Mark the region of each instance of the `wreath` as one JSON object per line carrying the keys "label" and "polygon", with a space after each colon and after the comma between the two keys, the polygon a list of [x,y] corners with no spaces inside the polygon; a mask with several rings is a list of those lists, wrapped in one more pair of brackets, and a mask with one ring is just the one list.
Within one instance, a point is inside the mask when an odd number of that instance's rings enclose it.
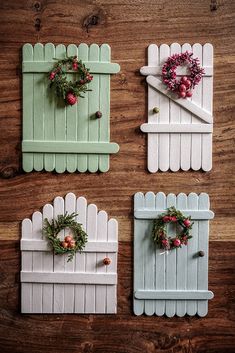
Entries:
{"label": "wreath", "polygon": [[[190,235],[190,231],[192,228],[193,222],[191,222],[191,217],[186,217],[178,210],[173,206],[168,208],[166,213],[162,214],[158,218],[154,220],[154,223],[152,233],[153,239],[160,248],[167,250],[173,250],[171,249],[182,247],[182,245],[187,245],[188,241],[192,236]],[[167,234],[167,224],[173,223],[177,225],[176,226],[177,234],[173,237],[169,237]]]}
{"label": "wreath", "polygon": [[[66,104],[70,105],[74,105],[78,101],[78,97],[85,97],[80,93],[84,93],[89,90],[86,85],[91,81],[92,81],[93,77],[89,72],[85,65],[83,64],[81,60],[78,60],[77,56],[71,56],[67,58],[59,60],[54,64],[53,69],[49,72],[50,88],[54,87],[56,94],[59,98],[63,98]],[[65,74],[70,70],[71,70],[79,75],[78,79],[68,81]]]}
{"label": "wreath", "polygon": [[[53,249],[55,254],[68,254],[68,258],[67,262],[72,260],[76,252],[81,252],[84,248],[87,241],[87,234],[82,228],[81,224],[75,221],[76,213],[69,214],[65,212],[65,215],[59,215],[56,220],[52,219],[51,224],[46,217],[44,221],[45,223],[43,230]],[[58,237],[58,233],[68,227],[73,233],[68,235],[61,241]]]}
{"label": "wreath", "polygon": [[[193,54],[187,51],[180,54],[174,54],[168,58],[163,66],[162,71],[162,79],[163,83],[167,86],[169,90],[177,94],[181,98],[192,97],[192,91],[196,85],[198,85],[202,78],[202,75],[205,73],[203,68],[200,67],[200,63],[198,58],[192,58]],[[176,72],[177,66],[187,65],[190,73],[188,76],[183,76],[180,80],[176,78]]]}

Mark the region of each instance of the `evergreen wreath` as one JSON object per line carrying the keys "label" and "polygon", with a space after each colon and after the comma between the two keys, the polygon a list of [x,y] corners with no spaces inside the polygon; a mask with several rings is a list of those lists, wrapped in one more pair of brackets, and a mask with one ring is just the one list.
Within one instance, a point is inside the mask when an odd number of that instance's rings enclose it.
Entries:
{"label": "evergreen wreath", "polygon": [[[191,217],[186,217],[178,210],[173,206],[168,208],[166,213],[162,214],[156,219],[155,218],[152,232],[152,236],[154,241],[160,248],[167,250],[173,250],[171,249],[182,247],[182,245],[187,245],[188,241],[192,236],[190,235],[190,231],[192,228],[193,222],[191,222]],[[169,237],[167,234],[167,224],[175,222],[178,233],[174,237]]]}
{"label": "evergreen wreath", "polygon": [[[46,217],[44,221],[45,224],[43,230],[45,235],[49,241],[53,249],[55,254],[68,254],[68,258],[67,262],[72,260],[76,252],[81,252],[84,248],[87,241],[87,234],[82,228],[81,224],[75,221],[76,213],[68,214],[66,211],[65,215],[58,215],[58,218],[56,220],[52,219],[51,224]],[[68,228],[72,231],[72,235],[67,235],[62,242],[58,237],[59,232],[67,228]]]}
{"label": "evergreen wreath", "polygon": [[[197,85],[198,85],[201,80],[203,74],[205,73],[203,68],[200,67],[200,63],[198,58],[192,58],[193,54],[187,51],[180,54],[174,54],[168,58],[163,66],[162,71],[162,80],[164,84],[166,84],[169,90],[177,94],[181,98],[192,97],[192,89]],[[177,66],[187,65],[190,73],[189,76],[183,76],[180,81],[175,78],[177,76],[176,72]]]}
{"label": "evergreen wreath", "polygon": [[[66,104],[70,105],[74,105],[78,101],[78,97],[85,97],[80,93],[84,93],[87,91],[91,91],[87,88],[87,84],[92,81],[93,77],[89,72],[85,65],[83,64],[81,60],[78,60],[77,56],[71,56],[64,59],[58,60],[54,65],[53,69],[49,72],[50,88],[54,86],[56,94],[59,98],[63,98]],[[71,70],[79,75],[78,79],[68,81],[66,77],[66,71],[68,71]]]}

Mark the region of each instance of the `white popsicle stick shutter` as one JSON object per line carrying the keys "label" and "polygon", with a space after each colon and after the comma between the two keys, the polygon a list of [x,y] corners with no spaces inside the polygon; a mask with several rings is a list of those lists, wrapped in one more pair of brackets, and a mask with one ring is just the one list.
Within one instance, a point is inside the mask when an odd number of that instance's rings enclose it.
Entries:
{"label": "white popsicle stick shutter", "polygon": [[[21,313],[104,313],[116,313],[117,301],[116,295],[117,277],[118,225],[116,219],[109,219],[105,211],[97,211],[96,205],[92,204],[88,205],[84,197],[76,198],[73,193],[68,193],[65,198],[56,197],[53,204],[46,204],[43,208],[43,212],[34,212],[32,219],[23,219],[22,226],[21,253],[22,258],[21,281]],[[67,262],[67,255],[54,255],[42,233],[43,221],[46,218],[50,219],[66,212],[70,213],[74,212],[78,213],[77,220],[88,234],[88,242],[84,250],[76,254],[72,262]],[[103,259],[107,257],[111,259],[111,264],[106,267],[103,263]],[[70,231],[66,229],[61,236],[62,238]]]}
{"label": "white popsicle stick shutter", "polygon": [[[213,293],[208,290],[208,253],[209,231],[209,220],[213,218],[214,214],[209,208],[209,198],[207,194],[203,193],[199,195],[192,193],[187,196],[182,193],[178,195],[170,194],[166,196],[164,193],[160,192],[155,195],[152,191],[145,194],[139,192],[135,194],[134,203],[134,314],[141,315],[144,313],[148,315],[165,315],[169,317],[175,316],[194,315],[205,316],[208,311],[208,299],[213,298]],[[191,215],[193,222],[192,234],[193,238],[189,240],[188,245],[168,252],[158,248],[152,239],[152,234],[153,220],[170,206],[173,206],[182,211],[184,215]],[[168,227],[168,235],[175,234],[175,230],[170,224]]]}
{"label": "white popsicle stick shutter", "polygon": [[[197,43],[192,46],[188,44],[181,45],[174,42],[171,46],[165,44],[158,46],[152,43],[148,48],[148,66],[145,66],[140,69],[141,74],[147,76],[146,80],[148,84],[148,123],[141,124],[141,130],[148,135],[148,170],[153,173],[159,171],[177,171],[181,169],[185,171],[190,169],[197,170],[202,169],[208,172],[212,167],[212,143],[213,121],[212,110],[213,88],[213,48],[211,44],[202,45]],[[205,74],[199,84],[193,91],[193,95],[191,99],[179,99],[169,93],[161,80],[161,69],[168,56],[187,51],[193,52],[193,57],[198,57],[201,65],[205,70]],[[177,72],[178,76],[187,74],[186,67],[178,67]],[[159,107],[159,113],[152,112],[154,107]]]}

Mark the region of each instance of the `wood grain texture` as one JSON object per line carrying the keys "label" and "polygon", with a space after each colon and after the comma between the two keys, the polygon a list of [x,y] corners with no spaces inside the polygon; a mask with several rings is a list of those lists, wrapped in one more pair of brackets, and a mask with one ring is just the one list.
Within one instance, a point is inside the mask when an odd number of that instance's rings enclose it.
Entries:
{"label": "wood grain texture", "polygon": [[[0,250],[0,340],[1,352],[8,353],[74,352],[79,353],[157,353],[163,351],[167,353],[177,352],[192,353],[233,353],[235,344],[234,329],[234,266],[235,246],[231,241],[235,241],[233,209],[235,205],[232,196],[234,181],[234,115],[235,31],[234,24],[235,2],[227,0],[218,1],[202,0],[191,2],[184,0],[171,1],[83,0],[79,1],[71,0],[62,1],[2,0],[0,4],[0,66],[0,123],[1,154],[0,163]],[[121,64],[121,72],[111,78],[111,140],[120,144],[120,152],[111,158],[109,172],[103,175],[79,174],[22,173],[20,143],[22,138],[21,63],[21,48],[24,43],[51,42],[56,44],[105,43],[112,47],[112,61]],[[85,197],[118,220],[120,247],[118,278],[118,316],[23,316],[19,314],[19,249],[20,221],[53,200],[56,195],[64,196],[69,191]],[[211,208],[217,216],[211,223],[210,238],[209,286],[216,296],[209,304],[209,314],[205,319],[187,318],[178,319],[135,317],[132,312],[132,248],[133,228],[132,219],[133,195],[138,191],[146,192],[150,190],[154,192],[175,193],[208,192],[211,202]],[[147,139],[138,127],[147,121],[147,88],[144,77],[139,74],[139,68],[147,64],[147,48],[150,43],[176,43],[212,43],[214,47],[214,100],[213,169],[209,173],[197,172],[160,173],[153,175],[147,172]]]}
{"label": "wood grain texture", "polygon": [[1,280],[0,289],[1,309],[0,313],[1,353],[49,352],[54,353],[60,352],[93,353],[99,352],[111,353],[159,353],[163,351],[167,353],[178,352],[208,353],[223,352],[234,353],[234,333],[235,325],[234,304],[235,278],[234,267],[235,243],[231,243],[230,247],[224,250],[223,242],[210,242],[209,281],[210,289],[214,292],[215,298],[209,302],[209,312],[207,318],[167,318],[135,317],[132,312],[132,242],[119,242],[118,291],[118,314],[113,316],[101,315],[19,315],[19,296],[19,242],[6,240],[1,244]]}

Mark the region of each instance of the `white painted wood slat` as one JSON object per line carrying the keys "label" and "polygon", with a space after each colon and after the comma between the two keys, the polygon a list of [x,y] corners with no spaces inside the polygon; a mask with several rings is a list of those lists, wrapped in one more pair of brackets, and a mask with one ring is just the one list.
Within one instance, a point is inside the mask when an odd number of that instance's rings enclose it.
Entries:
{"label": "white painted wood slat", "polygon": [[[47,313],[53,313],[53,292],[54,288],[53,284],[43,284],[42,305],[42,312]],[[54,264],[53,258],[53,254],[51,250],[51,248],[49,252],[47,252],[43,251],[42,256],[43,268],[43,272],[53,272],[53,262]],[[43,221],[46,217],[50,223],[53,218],[53,206],[50,204],[46,204],[43,208]],[[32,243],[36,241],[32,240]],[[44,239],[43,242],[45,241]]]}
{"label": "white painted wood slat", "polygon": [[[158,46],[152,43],[148,48],[148,66],[141,67],[140,74],[147,76],[146,80],[148,84],[148,123],[142,124],[141,129],[143,132],[148,134],[148,170],[152,173],[169,170],[174,171],[182,170],[187,171],[190,169],[197,170],[202,169],[208,172],[212,167],[212,143],[213,121],[212,110],[213,88],[213,49],[212,45],[208,43],[203,46],[198,43],[191,45],[187,43],[182,45],[174,43],[169,46],[165,44]],[[192,98],[180,99],[173,93],[168,90],[161,80],[161,70],[164,63],[169,56],[176,53],[184,52],[186,51],[193,52],[193,58],[198,57],[201,65],[204,68],[205,72],[200,83],[194,88]],[[176,68],[177,78],[188,73],[186,66]],[[155,107],[159,109],[158,113],[152,112]]]}
{"label": "white painted wood slat", "polygon": [[[159,135],[155,133],[156,134],[149,134],[148,137],[148,163],[149,169],[152,173],[158,170],[158,159],[156,158],[152,158],[152,155],[154,155],[159,152],[158,151],[159,139]],[[160,97],[156,90],[149,85],[148,88],[148,122],[151,123],[156,123],[158,119],[158,115],[152,111],[154,107],[159,105],[159,101]],[[158,47],[157,45],[153,44],[149,46],[148,51],[148,64],[151,65],[158,65],[159,58]]]}
{"label": "white painted wood slat", "polygon": [[[32,306],[38,313],[42,313],[42,292],[43,288],[42,284],[34,283],[33,282],[32,289]],[[42,237],[42,216],[41,212],[36,211],[35,213],[34,211],[32,218],[32,222],[33,238],[37,239],[41,239]],[[42,270],[42,252],[33,252],[32,265],[32,270],[33,272],[37,272]]]}
{"label": "white painted wood slat", "polygon": [[[72,192],[63,197],[56,197],[53,204],[46,204],[43,208],[43,212],[34,212],[32,219],[25,219],[22,223],[22,237],[21,241],[22,261],[21,279],[22,291],[22,298],[21,309],[22,313],[116,313],[117,309],[117,262],[118,240],[118,227],[116,219],[109,219],[105,211],[98,212],[95,204],[87,205],[87,200],[83,197],[76,198]],[[67,262],[68,255],[54,255],[48,242],[44,237],[42,230],[45,217],[50,221],[65,213],[77,213],[76,219],[88,234],[88,242],[85,248],[81,253],[77,253],[71,262]],[[65,229],[59,236],[61,240],[67,235],[72,233],[69,229]],[[111,265],[106,265],[102,262],[108,256],[111,260]]]}
{"label": "white painted wood slat", "polygon": [[[106,291],[107,298],[106,301],[106,313],[116,313],[117,311],[117,290],[116,286],[107,286]],[[116,219],[110,219],[108,222],[108,241],[114,242],[112,241],[118,241],[118,224]],[[117,252],[115,253],[109,253],[108,251],[107,256],[111,259],[111,263],[107,268],[107,273],[117,273]]]}
{"label": "white painted wood slat", "polygon": [[[85,284],[78,284],[76,285],[75,286],[75,297],[74,312],[77,313],[85,313]],[[83,197],[79,197],[76,202],[76,211],[78,215],[76,221],[80,223],[85,231],[86,231],[87,227],[87,200]],[[86,254],[83,252],[79,253],[76,253],[75,258],[75,266],[76,272],[80,272],[81,273],[85,272],[85,268]]]}
{"label": "white painted wood slat", "polygon": [[[24,312],[31,313],[32,311],[32,284],[30,283],[22,283],[21,292],[21,309],[24,314]],[[31,251],[22,251],[22,271],[32,271],[32,257],[33,255]],[[22,225],[22,238],[25,239],[32,239],[32,222],[31,220],[27,218],[23,220]]]}

